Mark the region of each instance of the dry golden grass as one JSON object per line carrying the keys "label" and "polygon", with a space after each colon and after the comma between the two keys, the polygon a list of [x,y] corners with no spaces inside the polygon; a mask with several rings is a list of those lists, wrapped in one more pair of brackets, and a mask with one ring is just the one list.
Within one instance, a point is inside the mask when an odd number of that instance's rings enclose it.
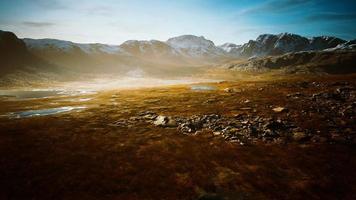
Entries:
{"label": "dry golden grass", "polygon": [[[303,81],[312,81],[329,82],[345,80],[355,83],[355,76],[317,78],[303,77],[276,78],[272,75],[232,82],[209,83],[219,89],[210,91],[192,91],[189,86],[183,85],[131,90],[117,90],[103,91],[93,95],[79,96],[74,98],[94,98],[85,102],[71,101],[66,97],[19,101],[0,101],[0,114],[22,110],[67,106],[86,106],[87,108],[79,112],[73,112],[44,117],[17,119],[0,118],[0,199],[152,199],[196,199],[204,193],[215,193],[233,199],[355,199],[356,172],[355,147],[343,145],[267,145],[239,146],[207,133],[195,136],[182,135],[175,129],[156,127],[149,123],[139,122],[129,127],[117,127],[108,125],[118,120],[136,116],[143,111],[153,111],[160,114],[174,116],[187,116],[212,113],[226,115],[245,113],[254,115],[278,117],[268,106],[288,105],[299,126],[308,127],[317,125],[322,128],[325,124],[317,118],[312,124],[297,114],[303,105],[288,100],[285,95],[301,89],[287,84]],[[227,87],[242,89],[239,93],[227,93],[222,90]],[[247,106],[241,102],[247,99],[253,102],[248,105],[257,111],[240,109]],[[315,90],[307,88],[302,91],[310,95]]]}

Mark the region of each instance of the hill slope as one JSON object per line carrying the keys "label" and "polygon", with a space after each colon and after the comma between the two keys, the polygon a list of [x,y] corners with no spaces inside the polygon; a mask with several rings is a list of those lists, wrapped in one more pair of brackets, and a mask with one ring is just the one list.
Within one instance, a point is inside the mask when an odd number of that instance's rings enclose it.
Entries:
{"label": "hill slope", "polygon": [[235,63],[231,63],[224,65],[224,67],[235,70],[255,72],[264,72],[274,70],[281,70],[286,73],[318,73],[337,74],[356,73],[356,51],[337,51],[333,50],[335,51],[305,52],[290,53],[278,56],[270,56],[262,58],[256,58],[241,62]]}
{"label": "hill slope", "polygon": [[[231,56],[243,58],[256,57],[260,57],[272,55],[281,55],[286,53],[304,51],[319,51],[324,50],[329,48],[333,48],[346,42],[346,41],[339,38],[326,36],[321,36],[309,38],[304,37],[299,35],[288,33],[282,33],[277,35],[269,34],[263,34],[258,36],[256,40],[252,40],[240,46],[232,44],[230,44],[230,48],[226,49]],[[224,45],[219,47],[224,48]]]}

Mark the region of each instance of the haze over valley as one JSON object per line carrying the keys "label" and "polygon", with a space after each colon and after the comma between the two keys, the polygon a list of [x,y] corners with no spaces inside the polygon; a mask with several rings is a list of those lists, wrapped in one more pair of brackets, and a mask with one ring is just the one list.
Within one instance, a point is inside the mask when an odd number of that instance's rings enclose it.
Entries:
{"label": "haze over valley", "polygon": [[[269,34],[262,34],[256,39],[242,45],[227,43],[217,46],[211,41],[202,36],[186,35],[171,38],[166,41],[150,40],[151,41],[130,40],[118,45],[110,45],[97,43],[93,44],[84,44],[54,39],[20,39],[12,32],[1,31],[1,44],[3,61],[1,69],[2,73],[1,80],[4,86],[13,84],[36,83],[42,80],[63,81],[79,81],[96,79],[115,78],[121,79],[125,78],[152,78],[169,79],[190,78],[198,76],[208,78],[211,70],[225,68],[246,71],[268,71],[272,69],[295,68],[307,64],[310,72],[341,73],[354,72],[354,68],[349,65],[354,62],[355,40],[347,41],[336,37],[322,36],[307,38],[295,34],[283,33],[275,35]],[[253,63],[258,59],[262,62],[270,62],[280,56],[284,61],[273,66],[259,64],[257,70]],[[318,57],[327,57],[328,61],[324,63],[318,60]],[[305,70],[297,68],[294,73]],[[235,66],[230,63],[241,63]]]}

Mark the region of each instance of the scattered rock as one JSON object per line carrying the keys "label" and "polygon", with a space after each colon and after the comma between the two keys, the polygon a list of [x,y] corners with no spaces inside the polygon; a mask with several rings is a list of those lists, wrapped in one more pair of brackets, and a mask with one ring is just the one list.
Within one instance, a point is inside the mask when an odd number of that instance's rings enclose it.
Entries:
{"label": "scattered rock", "polygon": [[288,94],[287,93],[287,97],[290,98],[295,98],[295,99],[299,98],[303,96],[303,94],[299,92],[294,93]]}
{"label": "scattered rock", "polygon": [[293,135],[292,136],[293,140],[298,142],[303,140],[307,138],[307,135],[303,132],[295,132],[291,134]]}
{"label": "scattered rock", "polygon": [[156,119],[158,115],[155,113],[151,111],[144,111],[146,112],[142,112],[138,115],[141,117],[147,120],[154,120]]}
{"label": "scattered rock", "polygon": [[234,90],[233,88],[225,88],[224,91],[225,92],[231,93],[235,91]]}
{"label": "scattered rock", "polygon": [[[115,127],[129,127],[134,126],[139,123],[148,123],[163,128],[177,127],[178,132],[187,135],[206,134],[207,137],[215,136],[237,144],[247,145],[259,142],[263,142],[277,144],[282,144],[287,142],[310,143],[325,143],[356,144],[356,133],[354,124],[356,113],[356,91],[353,85],[341,83],[334,86],[328,83],[311,83],[307,85],[301,81],[298,85],[301,92],[290,93],[285,96],[291,100],[296,99],[302,106],[300,110],[293,108],[293,112],[288,112],[288,108],[281,106],[264,106],[251,104],[249,99],[244,99],[237,101],[246,107],[236,108],[239,114],[227,113],[227,117],[215,114],[195,115],[185,117],[181,116],[170,116],[160,115],[151,111],[144,111],[135,116],[124,119],[120,119],[108,125]],[[309,129],[296,126],[302,118],[309,119],[316,119],[321,122],[315,128],[311,127]],[[265,117],[264,109],[269,109],[273,112],[278,113],[286,112],[286,114],[278,115],[279,119]],[[322,92],[311,94],[300,88],[304,87],[314,87]],[[208,97],[204,103],[218,103],[224,105],[224,102],[213,97]],[[242,90],[235,88],[225,88],[224,92],[237,92]],[[286,82],[280,85],[293,88],[295,84]],[[261,112],[261,117],[255,112],[257,107]],[[151,109],[162,110],[159,106],[149,108]],[[323,87],[323,91],[318,87]]]}
{"label": "scattered rock", "polygon": [[276,107],[272,109],[273,111],[277,113],[286,112],[288,111],[288,109],[284,107]]}
{"label": "scattered rock", "polygon": [[312,142],[315,143],[326,143],[327,142],[327,138],[319,136],[320,135],[314,135],[311,139]]}
{"label": "scattered rock", "polygon": [[170,117],[165,116],[161,115],[157,116],[154,122],[152,123],[157,126],[168,127],[176,127],[177,125],[176,121]]}
{"label": "scattered rock", "polygon": [[244,101],[242,102],[246,104],[251,102],[251,101],[247,99]]}

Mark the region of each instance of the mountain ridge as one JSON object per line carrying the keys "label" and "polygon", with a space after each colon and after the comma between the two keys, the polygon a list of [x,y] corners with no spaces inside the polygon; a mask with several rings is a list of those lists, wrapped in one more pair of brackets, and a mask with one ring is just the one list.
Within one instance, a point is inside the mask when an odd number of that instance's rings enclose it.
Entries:
{"label": "mountain ridge", "polygon": [[242,45],[237,45],[232,43],[228,43],[218,46],[211,41],[202,36],[186,35],[171,38],[166,41],[152,40],[130,40],[118,45],[111,45],[96,43],[76,43],[68,41],[53,39],[32,39],[28,38],[20,39],[13,33],[0,31],[0,55],[1,59],[0,68],[2,74],[9,73],[16,71],[30,71],[30,73],[41,72],[48,72],[56,74],[80,74],[84,73],[91,74],[105,73],[123,75],[127,74],[131,70],[136,69],[140,70],[149,75],[155,75],[160,74],[160,76],[170,75],[187,74],[192,71],[194,67],[217,66],[225,64],[232,60],[241,59],[261,58],[266,57],[306,51],[356,51],[355,40],[347,41],[335,37],[327,36],[320,36],[309,38],[294,34],[286,33],[282,33],[277,35],[269,34],[263,34],[252,40]]}
{"label": "mountain ridge", "polygon": [[240,45],[232,43],[226,43],[222,45],[216,45],[211,41],[202,36],[187,35],[183,35],[171,38],[166,41],[152,40],[128,40],[119,45],[112,45],[97,43],[77,43],[69,41],[53,39],[36,39],[24,38],[23,40],[30,49],[36,49],[55,48],[66,51],[70,50],[76,47],[88,54],[95,53],[102,53],[122,55],[141,56],[148,53],[151,56],[160,58],[159,54],[170,57],[195,58],[218,58],[222,57],[227,58],[231,57],[240,58],[258,57],[272,55],[280,55],[285,53],[303,51],[318,51],[336,47],[348,41],[332,36],[317,36],[308,38],[296,34],[288,33],[282,33],[278,34],[260,34],[255,40],[251,40],[244,44]]}

